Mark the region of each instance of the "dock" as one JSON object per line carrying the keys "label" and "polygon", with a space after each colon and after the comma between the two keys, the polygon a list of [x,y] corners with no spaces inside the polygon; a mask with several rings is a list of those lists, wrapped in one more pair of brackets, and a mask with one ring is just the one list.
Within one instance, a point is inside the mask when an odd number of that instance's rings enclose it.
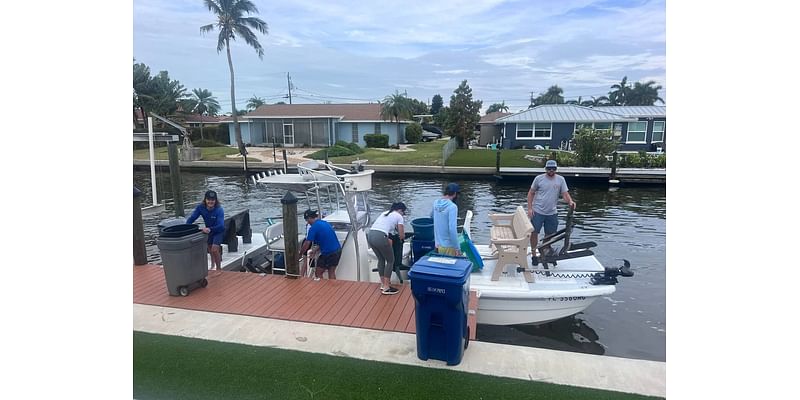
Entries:
{"label": "dock", "polygon": [[[133,266],[133,302],[137,304],[274,319],[415,334],[416,330],[415,303],[409,284],[399,285],[400,293],[389,296],[381,294],[377,283],[325,279],[318,281],[308,278],[289,279],[282,275],[260,274],[224,271],[210,274],[208,287],[195,289],[186,297],[169,296],[166,286],[164,272],[160,265]],[[476,339],[478,298],[475,291],[470,291],[468,323],[470,340]]]}

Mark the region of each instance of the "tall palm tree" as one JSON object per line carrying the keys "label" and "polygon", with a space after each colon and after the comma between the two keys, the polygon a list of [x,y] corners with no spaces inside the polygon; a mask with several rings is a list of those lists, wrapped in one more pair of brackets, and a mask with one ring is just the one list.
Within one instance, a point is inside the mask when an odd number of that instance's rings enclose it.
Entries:
{"label": "tall palm tree", "polygon": [[192,94],[192,99],[193,106],[191,109],[192,112],[200,115],[200,121],[201,139],[204,139],[203,128],[203,115],[216,115],[220,110],[220,106],[217,100],[209,90],[205,89],[197,89],[193,89]]}
{"label": "tall palm tree", "polygon": [[136,125],[137,120],[135,111],[138,109],[143,117],[144,121],[144,127],[147,127],[146,108],[148,102],[152,102],[153,99],[151,95],[152,93],[151,76],[149,67],[143,63],[136,63],[133,67],[133,83],[134,117],[134,125]]}
{"label": "tall palm tree", "polygon": [[627,82],[627,76],[624,76],[622,80],[619,84],[615,84],[611,86],[612,91],[609,92],[608,98],[611,105],[616,106],[623,106],[628,105],[628,98],[630,95],[632,90],[630,86]]}
{"label": "tall palm tree", "polygon": [[230,49],[230,41],[235,40],[237,35],[242,38],[247,44],[255,49],[260,59],[263,59],[264,51],[257,38],[251,28],[265,35],[268,34],[268,26],[262,19],[244,15],[258,14],[258,8],[249,0],[204,0],[204,3],[211,13],[217,17],[217,22],[199,27],[202,33],[213,32],[216,26],[219,31],[217,49],[218,53],[225,49],[227,54],[227,58],[230,72],[232,115],[235,131],[235,136],[240,153],[243,157],[245,171],[247,168],[246,150],[242,141],[241,134],[235,102],[235,81]]}
{"label": "tall palm tree", "polygon": [[266,104],[266,103],[265,99],[258,97],[254,95],[254,96],[249,99],[247,104],[246,106],[248,110],[252,111],[256,109],[260,106]]}
{"label": "tall palm tree", "polygon": [[541,93],[537,98],[532,99],[532,106],[528,106],[530,107],[546,104],[564,104],[563,89],[556,85],[552,85],[554,86],[549,87],[545,93]]}
{"label": "tall palm tree", "polygon": [[401,117],[410,119],[412,116],[412,111],[411,103],[405,95],[397,91],[392,95],[387,95],[381,103],[381,117],[384,119],[388,119],[391,121],[393,117],[397,124],[397,140],[399,144],[401,141],[399,119]]}
{"label": "tall palm tree", "polygon": [[640,82],[635,82],[630,94],[627,105],[636,106],[653,106],[657,100],[664,104],[664,100],[658,96],[658,90],[662,89],[661,85],[653,86],[657,83],[651,80],[643,84]]}

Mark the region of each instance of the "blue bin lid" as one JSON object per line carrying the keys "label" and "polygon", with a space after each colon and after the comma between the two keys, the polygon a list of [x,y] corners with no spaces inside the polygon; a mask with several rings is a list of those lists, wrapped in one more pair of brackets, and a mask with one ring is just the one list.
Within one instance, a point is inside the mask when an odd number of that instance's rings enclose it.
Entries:
{"label": "blue bin lid", "polygon": [[444,280],[455,283],[462,284],[465,282],[472,269],[472,264],[468,259],[442,256],[424,256],[413,265],[409,272],[409,278],[413,280],[416,278],[440,280]]}

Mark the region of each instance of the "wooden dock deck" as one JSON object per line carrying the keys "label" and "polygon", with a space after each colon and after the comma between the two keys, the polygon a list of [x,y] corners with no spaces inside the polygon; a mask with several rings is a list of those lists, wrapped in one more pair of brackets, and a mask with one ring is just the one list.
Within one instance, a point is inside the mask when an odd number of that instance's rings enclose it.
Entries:
{"label": "wooden dock deck", "polygon": [[[310,278],[288,279],[281,275],[262,275],[250,273],[224,271],[208,277],[209,285],[205,288],[194,289],[187,297],[170,296],[167,291],[163,269],[158,265],[133,266],[133,303],[232,314],[388,331],[415,333],[415,303],[409,283],[397,287],[401,290],[397,295],[387,296],[381,294],[377,283],[331,280],[314,281]],[[471,341],[476,338],[478,297],[475,291],[470,291],[468,323]]]}

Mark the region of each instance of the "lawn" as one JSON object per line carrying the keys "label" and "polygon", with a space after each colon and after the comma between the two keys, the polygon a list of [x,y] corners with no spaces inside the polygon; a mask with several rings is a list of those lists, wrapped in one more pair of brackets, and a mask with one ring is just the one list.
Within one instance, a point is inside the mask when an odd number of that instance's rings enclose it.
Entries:
{"label": "lawn", "polygon": [[369,165],[410,165],[441,166],[442,156],[442,149],[447,142],[446,140],[437,140],[435,141],[415,144],[408,146],[416,151],[406,152],[395,152],[379,150],[371,148],[365,148],[363,153],[354,156],[332,157],[328,160],[335,164],[347,164],[356,159],[369,160]]}
{"label": "lawn", "polygon": [[[201,161],[239,161],[241,160],[227,157],[225,156],[236,154],[239,152],[236,148],[225,146],[220,146],[216,147],[201,147]],[[146,149],[138,149],[134,150],[134,160],[149,160],[150,156],[149,149],[145,148]],[[168,160],[168,151],[167,147],[155,147],[155,160]],[[259,162],[259,160],[249,157],[247,162]]]}
{"label": "lawn", "polygon": [[190,338],[133,332],[133,397],[140,399],[391,399],[419,399],[430,398],[467,399],[644,399],[649,397],[622,393],[495,377],[447,370],[418,367],[277,349],[219,342]]}

